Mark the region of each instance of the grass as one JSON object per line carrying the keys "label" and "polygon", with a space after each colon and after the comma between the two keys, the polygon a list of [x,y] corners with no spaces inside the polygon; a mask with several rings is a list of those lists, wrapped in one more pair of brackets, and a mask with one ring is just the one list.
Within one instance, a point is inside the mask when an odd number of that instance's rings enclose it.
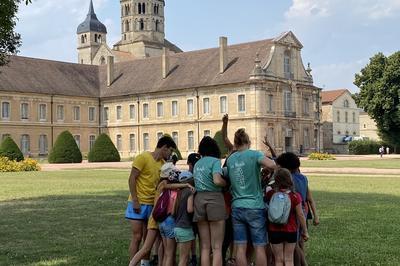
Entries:
{"label": "grass", "polygon": [[[129,226],[123,217],[128,192],[127,181],[129,170],[68,170],[68,171],[24,173],[0,173],[0,265],[128,265],[127,252],[129,240]],[[397,265],[400,260],[400,245],[398,238],[400,231],[398,226],[400,198],[400,177],[390,176],[309,176],[309,181],[318,205],[322,224],[310,230],[311,239],[307,244],[307,255],[310,265]]]}
{"label": "grass", "polygon": [[389,169],[400,169],[400,159],[381,159],[377,156],[376,160],[334,160],[328,161],[306,160],[302,160],[301,163],[302,167],[315,167],[336,168],[341,168],[345,167],[356,168],[366,168]]}

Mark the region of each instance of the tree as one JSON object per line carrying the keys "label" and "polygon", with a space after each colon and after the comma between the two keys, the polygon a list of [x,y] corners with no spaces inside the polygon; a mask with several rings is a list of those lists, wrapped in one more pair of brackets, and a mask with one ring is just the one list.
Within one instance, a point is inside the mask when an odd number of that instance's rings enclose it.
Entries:
{"label": "tree", "polygon": [[217,142],[219,148],[221,153],[221,157],[224,158],[227,156],[228,152],[229,152],[227,147],[225,145],[222,134],[221,130],[216,132],[213,139]]}
{"label": "tree", "polygon": [[[12,54],[16,54],[18,52],[18,48],[21,44],[21,38],[20,34],[14,32],[15,27],[17,19],[16,15],[18,10],[18,6],[21,0],[1,0],[0,3],[0,67],[8,62],[8,55]],[[24,0],[25,4],[31,3],[31,0]]]}
{"label": "tree", "polygon": [[119,162],[120,160],[120,156],[118,151],[108,135],[103,133],[98,136],[95,142],[91,151],[89,152],[88,157],[88,161],[91,162]]}
{"label": "tree", "polygon": [[48,159],[49,163],[82,163],[82,155],[72,135],[69,131],[64,131],[58,136],[53,148],[50,152]]}
{"label": "tree", "polygon": [[387,57],[382,52],[375,55],[371,58],[369,63],[362,69],[360,73],[355,75],[355,79],[354,84],[360,88],[360,92],[355,96],[357,105],[365,110],[377,124],[378,132],[383,141],[396,147],[400,146],[400,59],[400,52],[397,52]]}
{"label": "tree", "polygon": [[17,145],[11,137],[6,137],[1,144],[0,149],[0,157],[6,157],[11,160],[20,161],[24,160],[24,157],[21,151]]}

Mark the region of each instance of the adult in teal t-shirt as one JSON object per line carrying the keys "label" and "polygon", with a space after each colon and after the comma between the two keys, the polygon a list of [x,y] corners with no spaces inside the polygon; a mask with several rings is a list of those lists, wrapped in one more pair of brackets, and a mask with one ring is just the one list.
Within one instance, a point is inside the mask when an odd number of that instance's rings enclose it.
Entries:
{"label": "adult in teal t-shirt", "polygon": [[213,180],[213,174],[217,173],[221,174],[221,164],[220,159],[213,157],[209,156],[205,156],[198,161],[195,165],[194,170],[194,174],[195,187],[198,192],[221,192],[222,188],[216,185]]}
{"label": "adult in teal t-shirt", "polygon": [[260,173],[261,167],[275,168],[275,163],[271,160],[267,158],[259,151],[250,150],[250,139],[244,129],[240,129],[235,132],[234,144],[236,152],[231,155],[227,160],[227,171],[231,183],[232,205],[232,219],[234,235],[234,242],[237,247],[237,253],[236,260],[238,265],[249,265],[246,255],[247,245],[247,241],[250,239],[256,253],[256,265],[267,265],[267,260],[265,252],[265,247],[268,242],[266,226],[266,214],[263,199],[263,194],[261,184]]}
{"label": "adult in teal t-shirt", "polygon": [[238,151],[234,153],[228,158],[227,165],[228,173],[231,184],[231,191],[233,199],[232,202],[232,208],[240,208],[263,209],[265,206],[263,200],[263,194],[260,177],[261,163],[265,157],[264,154],[259,151],[246,149],[242,151]]}

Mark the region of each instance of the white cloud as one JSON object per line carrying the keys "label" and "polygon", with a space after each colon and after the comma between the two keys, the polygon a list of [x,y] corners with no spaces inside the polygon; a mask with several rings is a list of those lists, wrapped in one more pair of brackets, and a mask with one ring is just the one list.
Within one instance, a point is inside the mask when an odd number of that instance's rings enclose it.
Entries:
{"label": "white cloud", "polygon": [[293,0],[293,3],[289,9],[285,14],[285,17],[288,19],[296,18],[315,17],[324,17],[329,16],[329,7],[330,1],[326,0]]}
{"label": "white cloud", "polygon": [[366,16],[370,19],[377,20],[394,17],[398,15],[398,12],[400,12],[400,1],[398,0],[382,0],[378,1],[371,1],[370,0],[371,4],[363,5],[356,11],[362,16]]}

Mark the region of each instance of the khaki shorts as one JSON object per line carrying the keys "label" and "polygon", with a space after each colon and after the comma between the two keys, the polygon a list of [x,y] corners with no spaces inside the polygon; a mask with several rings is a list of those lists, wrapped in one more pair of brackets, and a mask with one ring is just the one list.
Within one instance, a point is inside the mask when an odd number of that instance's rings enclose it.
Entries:
{"label": "khaki shorts", "polygon": [[225,207],[225,203],[223,195],[221,192],[197,192],[194,199],[194,215],[193,222],[204,221],[215,221],[226,220],[227,216]]}

